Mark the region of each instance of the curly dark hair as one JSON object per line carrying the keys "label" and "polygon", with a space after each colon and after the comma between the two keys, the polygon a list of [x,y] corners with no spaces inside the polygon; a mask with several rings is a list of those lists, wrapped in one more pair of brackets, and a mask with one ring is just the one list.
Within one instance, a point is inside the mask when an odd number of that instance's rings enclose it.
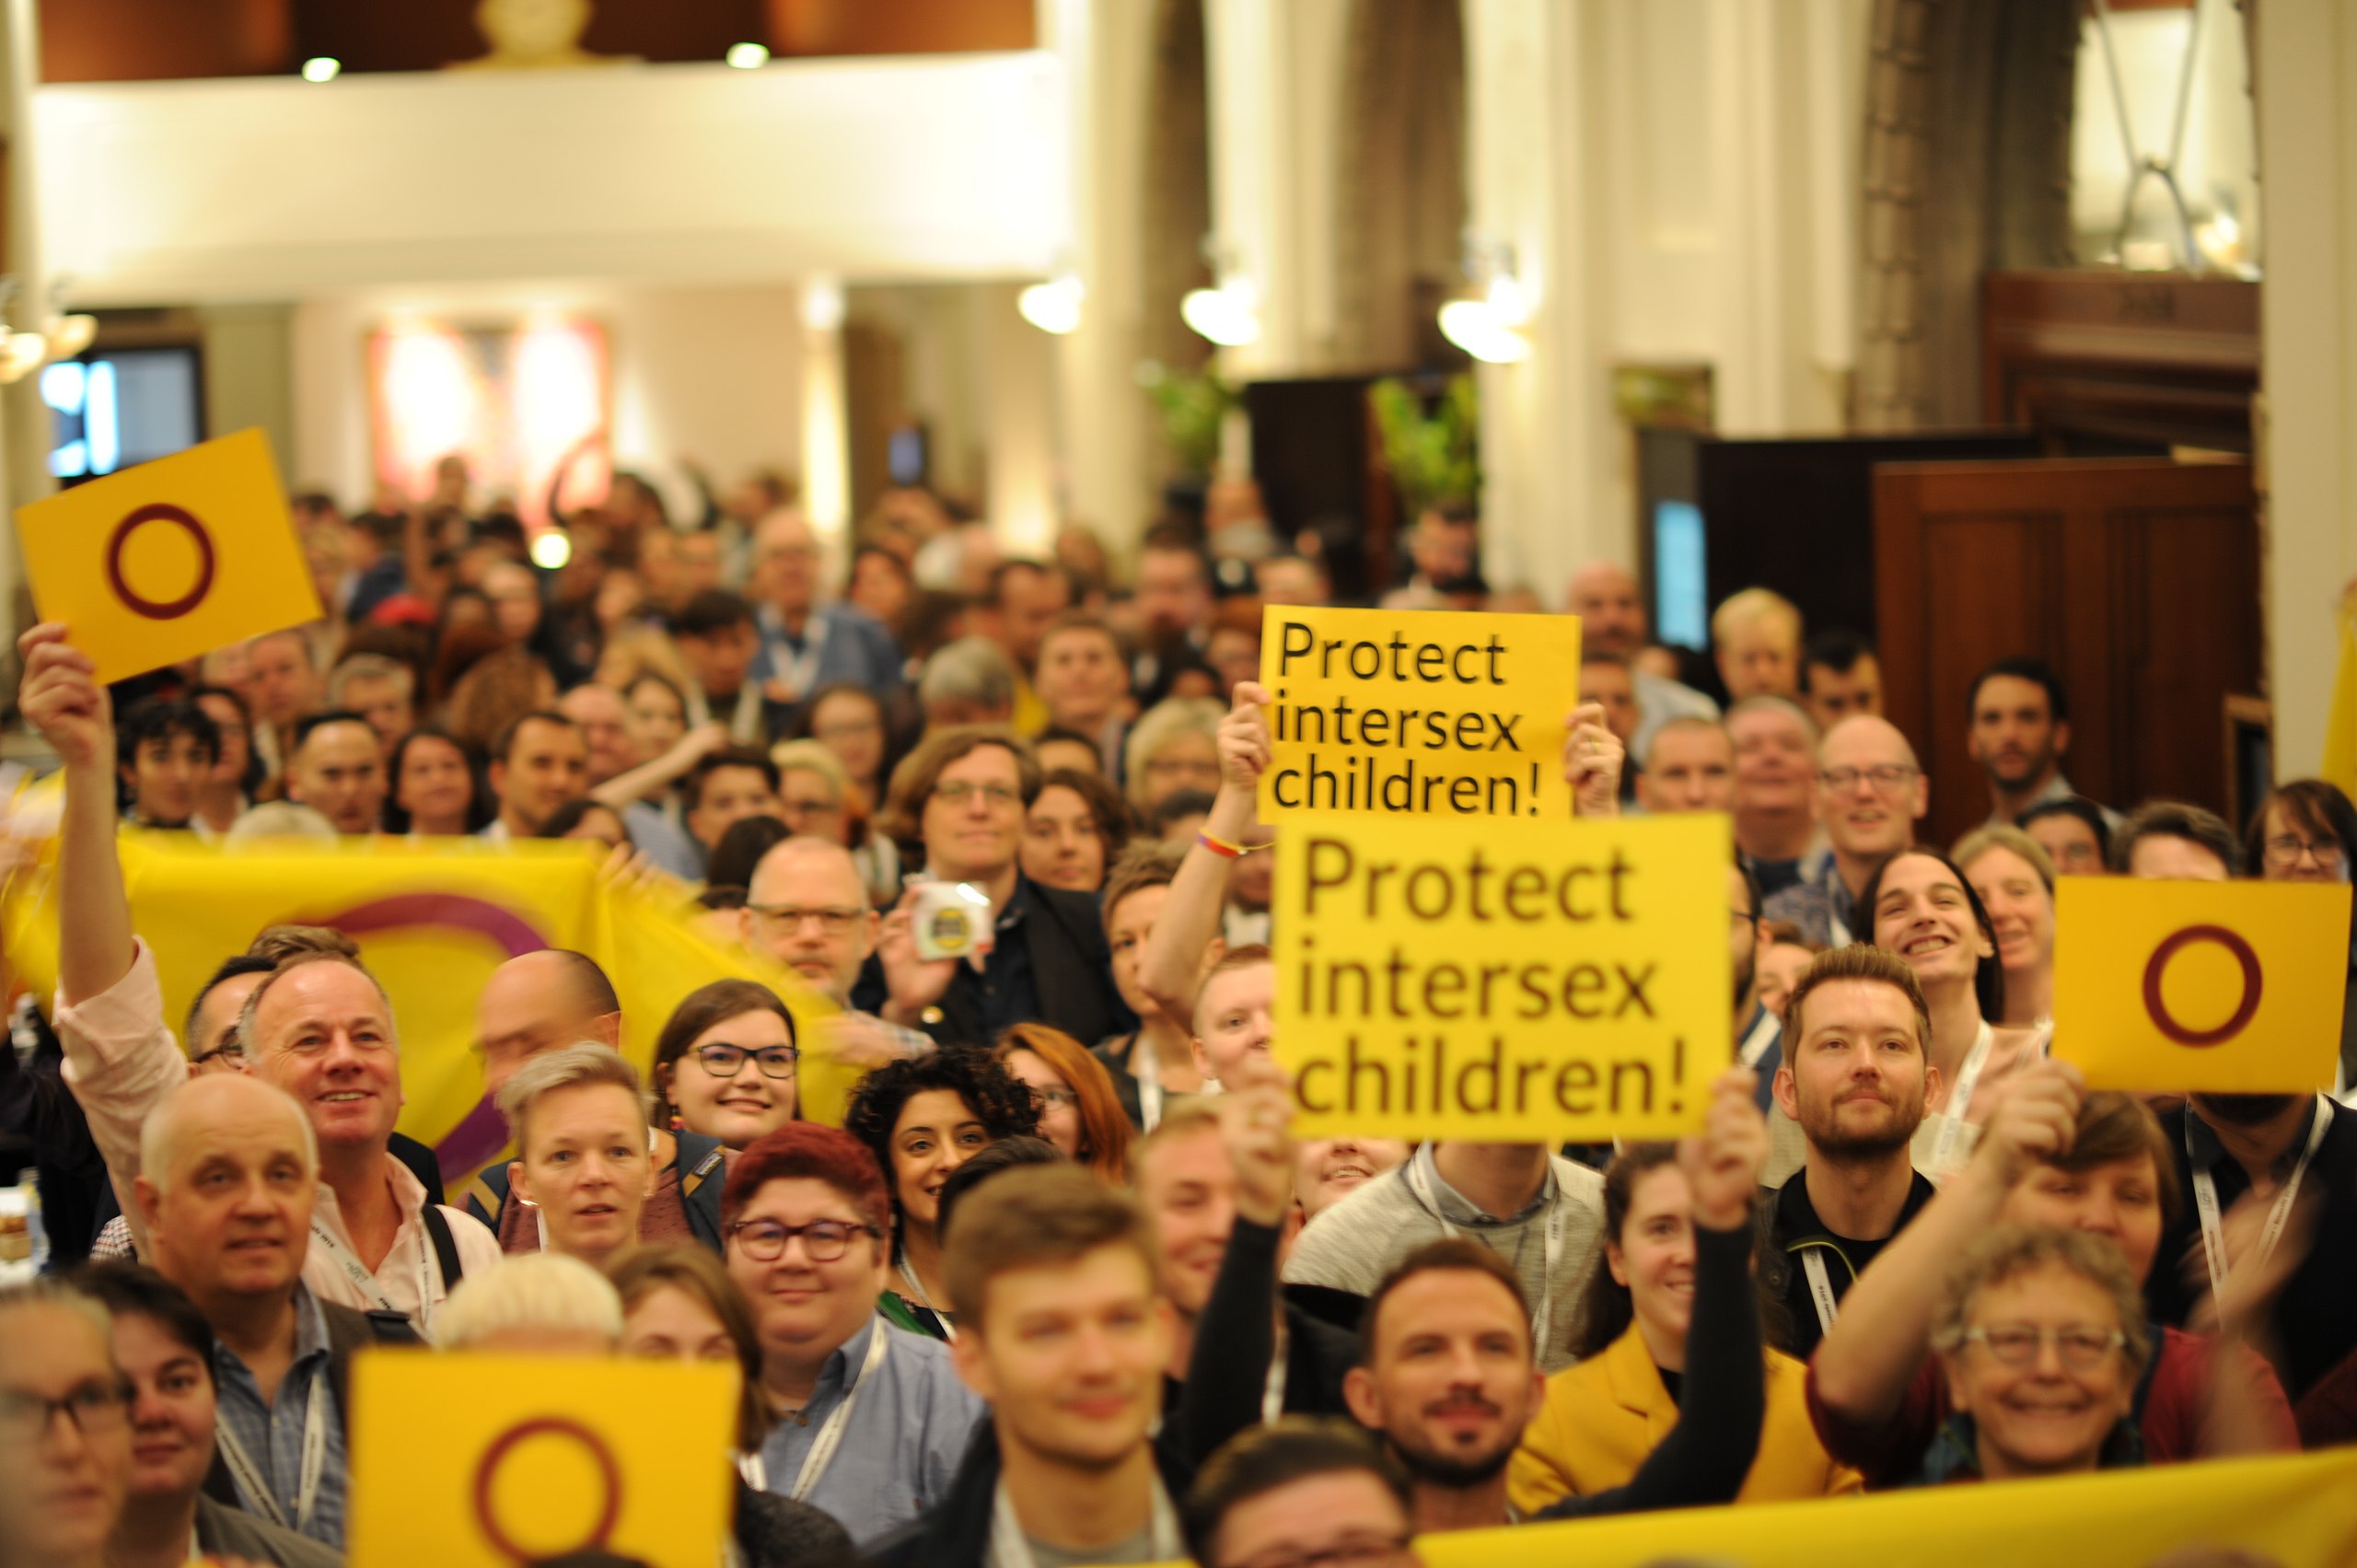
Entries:
{"label": "curly dark hair", "polygon": [[891,1152],[892,1134],[908,1099],[920,1093],[943,1089],[958,1095],[980,1121],[993,1142],[1017,1135],[1037,1136],[1039,1110],[1029,1086],[979,1047],[946,1046],[928,1055],[891,1063],[868,1074],[856,1087],[843,1119],[842,1127],[872,1152],[891,1195],[896,1237],[903,1224]]}

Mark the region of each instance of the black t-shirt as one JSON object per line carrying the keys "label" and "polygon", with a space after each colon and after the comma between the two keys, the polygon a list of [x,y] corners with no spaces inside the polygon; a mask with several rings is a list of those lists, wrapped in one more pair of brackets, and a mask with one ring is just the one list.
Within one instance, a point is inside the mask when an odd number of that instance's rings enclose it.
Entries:
{"label": "black t-shirt", "polygon": [[[1807,1195],[1805,1169],[1792,1176],[1776,1194],[1773,1241],[1784,1274],[1781,1291],[1790,1318],[1787,1352],[1806,1361],[1823,1337],[1824,1328],[1817,1312],[1804,1259],[1813,1253],[1823,1258],[1828,1284],[1837,1305],[1853,1282],[1892,1239],[1862,1240],[1835,1235],[1819,1219]],[[1919,1170],[1914,1172],[1892,1237],[1896,1236],[1935,1194],[1935,1189]]]}

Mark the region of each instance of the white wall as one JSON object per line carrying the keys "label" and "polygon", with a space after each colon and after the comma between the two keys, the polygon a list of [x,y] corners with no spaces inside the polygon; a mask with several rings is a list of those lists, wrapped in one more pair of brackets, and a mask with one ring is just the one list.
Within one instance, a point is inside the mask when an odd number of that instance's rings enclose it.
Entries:
{"label": "white wall", "polygon": [[716,65],[621,66],[541,74],[363,75],[321,85],[275,78],[42,87],[35,95],[40,210],[52,271],[73,277],[78,303],[129,304],[306,297],[319,291],[433,281],[574,277],[738,283],[827,273],[849,278],[1004,276],[1044,273],[1070,242],[1070,183],[1062,179],[1066,103],[1056,56],[1027,53],[785,63],[746,73]]}
{"label": "white wall", "polygon": [[[616,460],[663,481],[676,475],[679,456],[695,457],[724,486],[750,466],[796,467],[801,440],[801,330],[797,294],[791,285],[735,288],[634,288],[611,285],[467,285],[345,291],[307,299],[295,308],[292,352],[296,440],[286,481],[293,485],[322,483],[352,505],[366,501],[372,479],[366,388],[366,342],[369,331],[406,313],[470,324],[512,322],[540,308],[583,315],[605,325],[610,356]],[[688,490],[669,483],[666,493],[676,509],[688,504]]]}

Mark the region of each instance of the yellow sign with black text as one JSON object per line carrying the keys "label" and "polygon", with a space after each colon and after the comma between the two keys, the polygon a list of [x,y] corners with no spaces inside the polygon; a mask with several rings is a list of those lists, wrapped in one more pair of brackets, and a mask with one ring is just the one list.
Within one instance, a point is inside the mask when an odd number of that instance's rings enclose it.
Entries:
{"label": "yellow sign with black text", "polygon": [[1672,1136],[1700,1128],[1708,1083],[1731,1061],[1730,825],[1722,815],[1523,822],[1508,832],[1485,820],[1422,820],[1411,834],[1377,819],[1341,816],[1289,823],[1278,836],[1273,922],[1278,981],[1276,1052],[1295,1081],[1297,1131],[1309,1138],[1335,1133],[1547,1142]]}
{"label": "yellow sign with black text", "polygon": [[2332,1086],[2349,973],[2351,889],[2347,884],[2167,881],[2102,877],[2064,877],[2058,883],[2053,1055],[2079,1065],[2091,1086],[2144,1092],[2302,1093]]}
{"label": "yellow sign with black text", "polygon": [[16,511],[17,532],[40,616],[70,627],[69,642],[97,661],[97,679],[110,682],[189,658],[261,633],[314,621],[323,614],[263,431],[244,431],[86,483]]}
{"label": "yellow sign with black text", "polygon": [[580,1553],[638,1561],[656,1568],[710,1568],[721,1562],[732,1514],[740,1373],[735,1365],[376,1349],[357,1356],[353,1368],[347,1546],[351,1568],[507,1568]]}
{"label": "yellow sign with black text", "polygon": [[1393,817],[1562,819],[1573,809],[1561,762],[1569,714],[1577,704],[1581,625],[1577,617],[1270,606],[1264,612],[1260,678],[1273,698],[1267,714],[1272,756],[1260,789],[1260,819],[1271,822],[1308,813],[1359,813]]}

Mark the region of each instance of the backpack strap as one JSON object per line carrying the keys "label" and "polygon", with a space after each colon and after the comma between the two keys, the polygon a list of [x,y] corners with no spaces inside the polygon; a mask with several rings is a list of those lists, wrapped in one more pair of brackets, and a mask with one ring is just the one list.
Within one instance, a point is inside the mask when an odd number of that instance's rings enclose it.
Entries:
{"label": "backpack strap", "polygon": [[434,1250],[443,1282],[445,1295],[457,1287],[463,1277],[463,1270],[448,1218],[441,1207],[429,1203],[421,1210],[421,1218]]}

